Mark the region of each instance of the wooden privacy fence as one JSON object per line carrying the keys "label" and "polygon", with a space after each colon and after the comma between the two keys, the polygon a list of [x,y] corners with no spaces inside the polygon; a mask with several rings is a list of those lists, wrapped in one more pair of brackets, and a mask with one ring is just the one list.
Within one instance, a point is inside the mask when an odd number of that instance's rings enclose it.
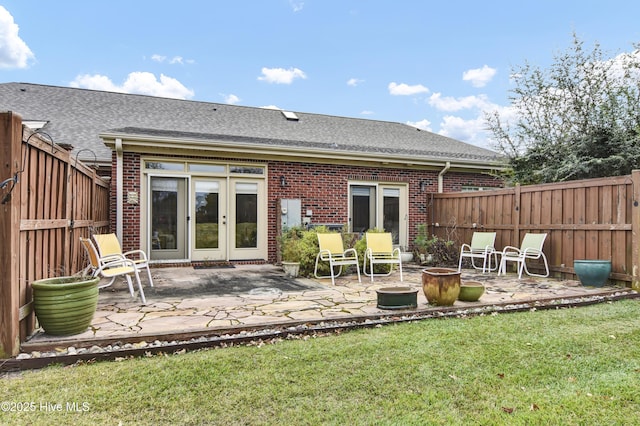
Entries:
{"label": "wooden privacy fence", "polygon": [[3,244],[0,260],[0,357],[14,356],[18,352],[20,343],[33,332],[35,324],[30,283],[34,280],[56,276],[72,275],[84,269],[86,262],[84,253],[79,241],[80,236],[89,236],[91,232],[109,231],[109,183],[97,175],[95,170],[83,164],[71,155],[71,151],[55,144],[47,133],[34,133],[22,125],[19,115],[9,112],[0,114],[0,180],[6,183],[0,191],[1,202],[0,207],[0,238]]}
{"label": "wooden privacy fence", "polygon": [[453,239],[459,244],[470,241],[474,231],[497,232],[496,247],[500,251],[506,244],[519,247],[525,232],[548,233],[544,248],[553,275],[565,278],[574,278],[573,259],[603,259],[612,261],[612,278],[636,289],[638,285],[640,214],[640,171],[635,171],[630,175],[626,176],[527,186],[518,186],[506,189],[460,193],[433,194],[431,206],[431,232],[439,237]]}

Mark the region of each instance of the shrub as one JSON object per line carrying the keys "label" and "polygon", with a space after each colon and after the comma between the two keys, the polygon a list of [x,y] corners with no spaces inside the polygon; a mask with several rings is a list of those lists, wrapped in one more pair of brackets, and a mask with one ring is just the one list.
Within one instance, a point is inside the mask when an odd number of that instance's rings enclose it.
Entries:
{"label": "shrub", "polygon": [[422,224],[418,226],[418,231],[414,243],[414,248],[415,254],[418,259],[425,259],[421,261],[428,265],[433,265],[447,267],[457,267],[459,256],[459,247],[455,241],[443,239],[435,235],[428,237],[426,225]]}

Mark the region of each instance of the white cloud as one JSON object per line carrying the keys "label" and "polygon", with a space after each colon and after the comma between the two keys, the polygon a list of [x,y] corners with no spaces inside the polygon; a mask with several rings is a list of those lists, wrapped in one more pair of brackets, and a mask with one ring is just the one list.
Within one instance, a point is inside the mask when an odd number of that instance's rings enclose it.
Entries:
{"label": "white cloud", "polygon": [[428,131],[432,131],[431,124],[430,120],[424,119],[416,122],[408,121],[405,123],[413,127]]}
{"label": "white cloud", "polygon": [[304,2],[292,0],[289,0],[289,3],[294,12],[298,12],[302,10],[304,6]]}
{"label": "white cloud", "polygon": [[497,72],[496,69],[490,67],[485,64],[482,68],[472,69],[468,70],[463,73],[463,81],[470,81],[474,87],[484,87],[489,82],[490,82]]}
{"label": "white cloud", "polygon": [[488,141],[489,133],[486,129],[486,123],[483,115],[480,115],[471,119],[465,119],[461,117],[453,116],[445,116],[440,124],[440,129],[439,134],[485,148],[488,148]]}
{"label": "white cloud", "polygon": [[364,110],[359,114],[364,115],[373,115],[376,114],[372,111],[368,110]]}
{"label": "white cloud", "polygon": [[398,84],[394,82],[390,82],[388,86],[389,92],[392,95],[397,95],[408,96],[423,93],[428,93],[430,89],[420,84],[410,86],[404,83]]}
{"label": "white cloud", "polygon": [[429,99],[429,104],[438,110],[451,112],[456,111],[475,108],[483,109],[494,106],[487,99],[486,95],[470,96],[460,98],[446,97],[442,97],[442,93],[433,93]]}
{"label": "white cloud", "polygon": [[359,85],[361,83],[365,81],[360,79],[354,78],[352,78],[347,81],[347,85],[354,87]]}
{"label": "white cloud", "polygon": [[162,63],[167,62],[172,65],[175,64],[184,64],[185,62],[191,64],[195,62],[194,60],[186,60],[181,56],[175,56],[171,58],[169,58],[166,56],[158,54],[153,54],[151,57],[152,60],[156,62]]}
{"label": "white cloud", "polygon": [[176,79],[161,74],[158,80],[154,74],[149,72],[132,72],[128,76],[125,82],[121,85],[117,85],[111,81],[109,77],[100,75],[78,75],[75,80],[70,83],[71,87],[126,93],[140,94],[180,99],[189,99],[194,96],[194,92],[186,87]]}
{"label": "white cloud", "polygon": [[258,80],[265,81],[269,83],[284,84],[291,84],[295,78],[307,79],[307,75],[301,70],[297,68],[291,68],[287,69],[279,68],[269,68],[263,67],[261,71],[263,76],[258,77]]}
{"label": "white cloud", "polygon": [[0,6],[0,68],[6,69],[17,68],[27,68],[35,57],[32,51],[27,45],[19,36],[19,27],[14,21],[13,17],[4,7]]}
{"label": "white cloud", "polygon": [[242,100],[237,96],[233,94],[226,95],[222,94],[223,98],[224,96],[225,103],[230,104],[236,104]]}

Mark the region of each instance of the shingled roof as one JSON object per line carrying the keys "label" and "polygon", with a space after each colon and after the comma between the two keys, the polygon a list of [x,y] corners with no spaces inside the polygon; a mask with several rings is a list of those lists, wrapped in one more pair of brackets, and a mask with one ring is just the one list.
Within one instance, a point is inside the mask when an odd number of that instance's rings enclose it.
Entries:
{"label": "shingled roof", "polygon": [[[499,155],[492,151],[400,123],[295,112],[296,119],[288,118],[278,110],[166,98],[24,83],[0,83],[0,109],[17,113],[26,121],[47,121],[44,129],[56,143],[72,144],[77,152],[85,147],[95,152],[100,162],[111,162],[111,152],[98,135],[105,134],[125,134],[207,141],[222,141],[244,144],[311,149],[319,151],[336,151],[406,157],[410,156],[426,160],[449,160],[488,165],[499,160]],[[94,160],[93,156],[79,156],[86,160]]]}

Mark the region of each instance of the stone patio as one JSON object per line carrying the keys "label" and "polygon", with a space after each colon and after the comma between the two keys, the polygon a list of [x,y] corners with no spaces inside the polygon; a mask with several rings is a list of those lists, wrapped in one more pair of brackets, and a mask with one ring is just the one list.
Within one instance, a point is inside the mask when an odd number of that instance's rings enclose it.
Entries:
{"label": "stone patio", "polygon": [[[291,323],[348,320],[352,318],[374,318],[386,315],[411,315],[444,309],[429,305],[422,290],[422,268],[417,266],[404,266],[404,281],[400,284],[398,272],[386,277],[376,277],[373,283],[364,274],[360,284],[355,274],[339,277],[333,287],[330,279],[287,278],[279,267],[271,265],[239,265],[234,268],[216,269],[195,269],[191,267],[167,268],[152,268],[155,288],[149,287],[146,279],[142,278],[148,304],[142,305],[139,297],[132,298],[124,281],[101,290],[97,311],[90,329],[81,334],[63,337],[45,335],[41,330],[34,334],[27,343],[67,346],[86,346],[98,341],[103,342],[130,339],[147,340],[170,339],[178,335],[208,334],[261,326]],[[515,274],[498,276],[494,273],[483,274],[475,270],[464,270],[460,279],[482,281],[487,289],[478,302],[455,302],[454,308],[462,311],[476,307],[577,298],[632,291],[628,289],[614,287],[592,288],[582,286],[580,282],[553,278],[524,277],[519,280]],[[417,308],[398,311],[377,308],[377,288],[399,285],[418,288]]]}

